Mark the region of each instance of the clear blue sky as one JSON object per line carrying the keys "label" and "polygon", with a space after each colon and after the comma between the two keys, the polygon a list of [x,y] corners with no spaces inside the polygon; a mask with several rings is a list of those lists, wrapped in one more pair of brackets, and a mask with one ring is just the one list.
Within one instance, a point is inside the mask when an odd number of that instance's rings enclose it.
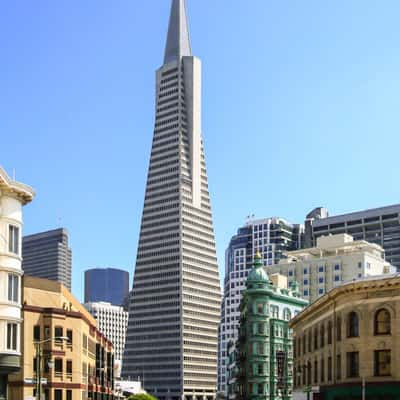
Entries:
{"label": "clear blue sky", "polygon": [[[399,202],[400,97],[400,1],[342,0],[337,1],[303,0],[188,0],[193,51],[203,62],[203,129],[220,269],[224,270],[224,251],[231,237],[251,212],[258,217],[281,216],[293,222],[301,222],[312,207],[324,205],[334,214]],[[154,71],[161,65],[170,5],[170,0],[85,0],[2,1],[0,15],[0,163],[11,174],[16,169],[17,179],[33,186],[38,192],[34,202],[25,208],[25,234],[63,226],[69,229],[73,253],[73,293],[81,300],[84,269],[91,266],[116,266],[133,272],[154,120]]]}

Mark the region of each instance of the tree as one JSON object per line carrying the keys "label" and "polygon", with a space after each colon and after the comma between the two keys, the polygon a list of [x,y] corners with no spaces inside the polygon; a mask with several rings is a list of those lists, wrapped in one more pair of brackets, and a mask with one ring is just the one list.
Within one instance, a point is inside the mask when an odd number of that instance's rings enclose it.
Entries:
{"label": "tree", "polygon": [[136,394],[128,397],[127,400],[157,400],[156,398],[148,394]]}

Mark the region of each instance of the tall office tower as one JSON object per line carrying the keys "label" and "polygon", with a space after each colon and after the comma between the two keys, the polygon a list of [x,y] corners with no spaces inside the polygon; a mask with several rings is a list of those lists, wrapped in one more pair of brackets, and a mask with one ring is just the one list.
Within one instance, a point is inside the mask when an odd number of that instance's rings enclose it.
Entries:
{"label": "tall office tower", "polygon": [[356,240],[363,240],[380,245],[385,251],[385,257],[388,262],[400,270],[400,204],[383,207],[334,216],[328,216],[326,209],[320,208],[313,210],[306,218],[306,230],[305,241],[309,247],[316,245],[316,239],[321,236],[326,236],[330,234],[346,233],[351,235]]}
{"label": "tall office tower", "polygon": [[205,399],[215,398],[217,378],[217,332],[220,315],[220,287],[205,161],[201,130],[201,62],[191,54],[187,20],[184,0],[173,0],[163,66],[157,71],[155,128],[149,167],[129,316],[126,346],[123,362],[123,377],[143,378],[145,389],[160,399],[192,399],[199,396]]}
{"label": "tall office tower", "polygon": [[269,218],[265,219],[249,221],[245,226],[240,228],[237,233],[231,240],[225,255],[225,266],[224,295],[222,303],[221,318],[219,329],[218,356],[218,392],[227,392],[227,346],[230,340],[236,341],[240,315],[239,305],[247,277],[252,267],[255,254],[260,251],[262,262],[265,266],[274,264],[284,257],[284,251],[300,249],[304,229],[302,225],[290,223],[281,218]]}
{"label": "tall office tower", "polygon": [[68,231],[64,228],[52,230],[23,237],[22,244],[22,254],[23,260],[22,267],[26,275],[36,277],[57,281],[62,284],[71,292],[71,273],[72,253],[68,243]]}
{"label": "tall office tower", "polygon": [[112,268],[94,268],[85,271],[85,277],[84,288],[85,286],[84,299],[85,303],[92,302],[107,302],[119,306],[123,305],[129,294],[129,273],[123,270]]}

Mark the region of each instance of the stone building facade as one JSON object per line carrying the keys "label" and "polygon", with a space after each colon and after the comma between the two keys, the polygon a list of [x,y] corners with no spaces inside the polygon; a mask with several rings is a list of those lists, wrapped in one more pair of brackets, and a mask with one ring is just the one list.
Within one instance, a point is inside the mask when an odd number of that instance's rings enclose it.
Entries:
{"label": "stone building facade", "polygon": [[400,274],[387,276],[366,278],[345,284],[334,289],[316,301],[292,320],[289,325],[293,330],[295,345],[295,356],[294,367],[296,392],[301,393],[308,388],[314,392],[314,399],[333,400],[361,399],[363,387],[364,386],[366,400],[398,400],[400,395]]}

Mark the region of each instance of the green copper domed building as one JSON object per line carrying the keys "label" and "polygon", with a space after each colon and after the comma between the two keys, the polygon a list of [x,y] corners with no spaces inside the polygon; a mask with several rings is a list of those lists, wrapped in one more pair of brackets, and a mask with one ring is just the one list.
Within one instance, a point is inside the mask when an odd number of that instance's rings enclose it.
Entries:
{"label": "green copper domed building", "polygon": [[228,399],[247,400],[274,400],[278,399],[287,400],[292,399],[293,377],[293,346],[292,333],[288,326],[288,321],[302,310],[309,303],[301,298],[295,285],[290,289],[287,288],[287,278],[281,275],[275,274],[269,277],[263,267],[261,256],[257,254],[254,260],[254,266],[247,279],[246,286],[240,306],[241,311],[239,333],[239,340],[235,343],[230,343],[228,365]]}

